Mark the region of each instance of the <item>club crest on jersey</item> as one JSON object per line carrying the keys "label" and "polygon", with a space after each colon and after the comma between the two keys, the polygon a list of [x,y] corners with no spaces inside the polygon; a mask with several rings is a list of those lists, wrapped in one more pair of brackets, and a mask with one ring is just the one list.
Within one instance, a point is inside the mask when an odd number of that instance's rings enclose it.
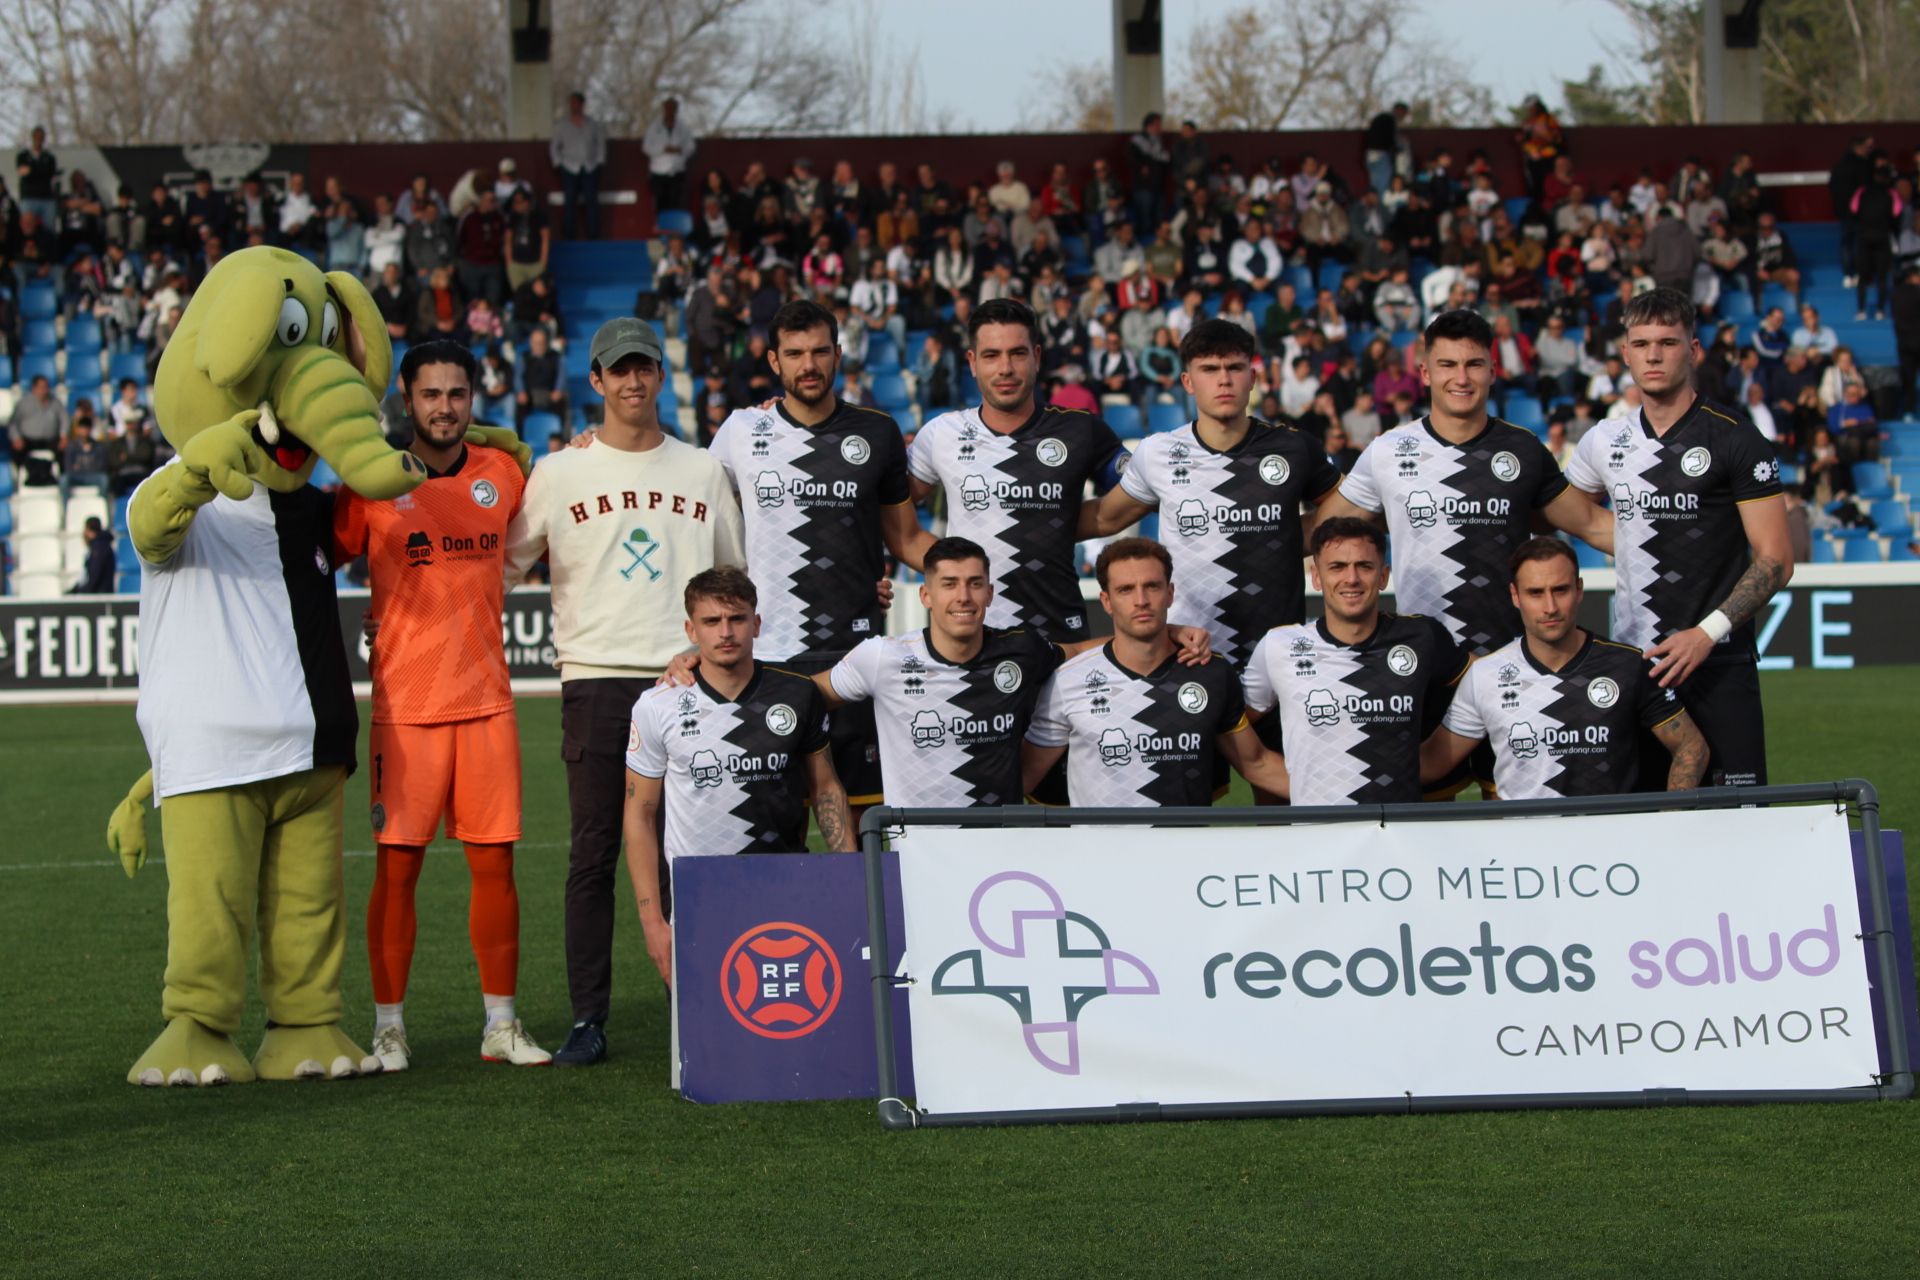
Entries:
{"label": "club crest on jersey", "polygon": [[980,475],[971,473],[963,477],[960,489],[963,508],[968,511],[986,511],[990,503],[990,493],[986,482]]}
{"label": "club crest on jersey", "polygon": [[1504,687],[1517,684],[1520,678],[1520,670],[1517,664],[1509,662],[1501,666],[1497,674],[1499,686]]}
{"label": "club crest on jersey", "polygon": [[690,772],[696,788],[716,788],[722,783],[722,769],[719,761],[713,750],[701,749],[695,753],[690,763]]}
{"label": "club crest on jersey", "polygon": [[871,456],[871,448],[863,436],[851,435],[842,440],[840,447],[840,456],[850,465],[859,466],[868,461]]}
{"label": "club crest on jersey", "polygon": [[1509,483],[1518,478],[1521,470],[1519,460],[1512,452],[1502,450],[1492,457],[1490,465],[1491,472],[1496,479]]}
{"label": "club crest on jersey", "polygon": [[1018,664],[1011,660],[1004,660],[995,667],[993,674],[993,682],[996,689],[1003,693],[1011,693],[1020,688],[1023,678],[1022,671]]}
{"label": "club crest on jersey", "polygon": [[1269,455],[1261,459],[1258,468],[1258,474],[1263,481],[1271,486],[1277,486],[1286,482],[1290,475],[1290,466],[1286,459],[1278,455]]}
{"label": "club crest on jersey", "polygon": [[1521,759],[1533,759],[1537,755],[1538,739],[1534,727],[1527,721],[1518,721],[1510,728],[1508,744],[1510,750],[1515,757]]}
{"label": "club crest on jersey", "polygon": [[1047,467],[1058,467],[1068,459],[1068,449],[1064,442],[1056,438],[1050,437],[1042,439],[1035,447],[1035,458]]}
{"label": "club crest on jersey", "polygon": [[1409,493],[1406,500],[1406,506],[1410,525],[1415,528],[1431,528],[1437,524],[1439,509],[1436,501],[1431,493],[1422,488]]}
{"label": "club crest on jersey", "polygon": [[637,751],[640,743],[640,732],[638,722],[630,721],[629,736],[627,749],[629,753]]}
{"label": "club crest on jersey", "polygon": [[770,415],[762,414],[754,419],[751,431],[752,435],[762,437],[771,435],[773,431],[773,420]]}
{"label": "club crest on jersey", "polygon": [[1611,447],[1617,449],[1626,449],[1631,447],[1633,440],[1633,429],[1629,426],[1623,426],[1615,434],[1611,442]]}
{"label": "club crest on jersey", "polygon": [[1310,653],[1314,647],[1313,642],[1310,638],[1304,635],[1297,635],[1290,641],[1289,652],[1296,657]]}
{"label": "club crest on jersey", "polygon": [[1169,447],[1168,454],[1170,461],[1176,463],[1184,463],[1190,460],[1191,452],[1190,447],[1183,442],[1175,442]]}
{"label": "club crest on jersey", "polygon": [[1411,435],[1399,437],[1395,443],[1394,452],[1397,457],[1410,457],[1418,455],[1421,447],[1419,440]]}
{"label": "club crest on jersey", "polygon": [[1338,705],[1330,692],[1322,688],[1317,688],[1309,692],[1305,700],[1304,709],[1309,725],[1317,727],[1329,727],[1339,723],[1339,714]]}
{"label": "club crest on jersey", "polygon": [[1208,532],[1209,524],[1208,514],[1204,506],[1199,500],[1190,498],[1181,502],[1176,512],[1176,517],[1178,532],[1186,536],[1203,536]]}
{"label": "club crest on jersey", "polygon": [[1588,701],[1597,708],[1606,709],[1615,704],[1619,696],[1619,688],[1615,681],[1608,677],[1598,677],[1588,683],[1587,690]]}
{"label": "club crest on jersey", "polygon": [[470,488],[470,494],[473,501],[483,509],[489,509],[495,506],[499,499],[498,490],[491,481],[483,478],[474,481]]}
{"label": "club crest on jersey", "polygon": [[1387,666],[1394,674],[1405,677],[1412,674],[1418,667],[1418,656],[1410,646],[1400,644],[1392,647],[1387,656]]}
{"label": "club crest on jersey", "polygon": [[1109,682],[1107,675],[1103,671],[1095,670],[1088,673],[1084,681],[1085,687],[1089,692],[1104,689]]}
{"label": "club crest on jersey", "polygon": [[1176,694],[1176,700],[1181,709],[1190,714],[1197,714],[1205,710],[1208,704],[1209,696],[1206,688],[1197,682],[1188,682],[1181,685]]}
{"label": "club crest on jersey", "polygon": [[915,714],[911,722],[911,732],[913,744],[916,748],[937,748],[943,746],[945,741],[945,729],[937,714],[929,709]]}
{"label": "club crest on jersey", "polygon": [[1689,449],[1683,454],[1680,466],[1683,473],[1690,477],[1699,477],[1707,471],[1711,464],[1711,454],[1705,447],[1695,447]]}
{"label": "club crest on jersey", "polygon": [[1099,747],[1102,764],[1109,767],[1125,766],[1131,762],[1131,747],[1123,730],[1116,727],[1103,731],[1099,740]]}
{"label": "club crest on jersey", "polygon": [[784,502],[784,486],[778,473],[770,470],[766,470],[757,474],[754,485],[756,501],[762,509],[782,506]]}
{"label": "club crest on jersey", "polygon": [[768,730],[778,736],[786,736],[793,733],[797,725],[797,715],[793,708],[786,704],[780,703],[767,708],[764,719]]}

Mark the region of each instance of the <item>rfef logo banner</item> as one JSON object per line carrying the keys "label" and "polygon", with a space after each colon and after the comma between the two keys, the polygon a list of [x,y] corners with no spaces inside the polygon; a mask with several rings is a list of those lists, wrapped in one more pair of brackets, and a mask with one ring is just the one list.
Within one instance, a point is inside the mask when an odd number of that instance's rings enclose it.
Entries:
{"label": "rfef logo banner", "polygon": [[911,827],[897,839],[909,951],[911,1037],[920,1109],[940,1113],[1173,1104],[1694,1090],[1826,1089],[1871,1085],[1878,1063],[1846,816],[1828,807],[1603,816],[1177,830],[1131,827],[980,831]]}

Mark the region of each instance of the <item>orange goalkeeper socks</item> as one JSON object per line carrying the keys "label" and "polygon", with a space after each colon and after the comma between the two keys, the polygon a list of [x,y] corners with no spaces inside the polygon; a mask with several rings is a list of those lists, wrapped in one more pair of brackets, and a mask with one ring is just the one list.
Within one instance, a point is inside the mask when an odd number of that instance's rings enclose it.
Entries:
{"label": "orange goalkeeper socks", "polygon": [[516,992],[518,957],[519,903],[513,873],[512,845],[508,844],[483,845],[469,843],[464,846],[471,875],[469,923],[471,941],[479,969],[481,990],[491,996],[512,996]]}
{"label": "orange goalkeeper socks", "polygon": [[416,939],[415,891],[424,860],[424,849],[417,846],[382,845],[377,846],[376,872],[367,914],[367,941],[375,1002],[395,1006],[404,1000]]}

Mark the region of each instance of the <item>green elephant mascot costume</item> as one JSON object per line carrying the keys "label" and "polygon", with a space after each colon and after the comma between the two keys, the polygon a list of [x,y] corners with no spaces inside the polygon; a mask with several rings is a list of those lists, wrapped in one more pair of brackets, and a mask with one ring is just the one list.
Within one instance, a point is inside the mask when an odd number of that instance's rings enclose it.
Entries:
{"label": "green elephant mascot costume", "polygon": [[[341,1031],[340,979],[345,949],[342,859],[344,782],[355,763],[358,720],[338,618],[331,554],[331,498],[307,482],[319,457],[355,491],[374,500],[399,497],[427,479],[423,463],[385,442],[378,408],[393,366],[390,338],[370,296],[350,273],[323,273],[296,253],[254,246],[221,259],[198,288],[158,366],[153,401],[161,431],[179,455],[137,488],[128,511],[129,534],[142,562],[139,723],[153,768],[114,813],[107,839],[131,876],[146,858],[142,801],[157,796],[167,857],[169,942],[162,1005],[166,1027],[128,1072],[133,1084],[190,1086],[306,1078],[342,1079],[379,1070],[379,1063]],[[242,1023],[249,953],[257,923],[260,986],[269,1028],[251,1063],[231,1039]]]}

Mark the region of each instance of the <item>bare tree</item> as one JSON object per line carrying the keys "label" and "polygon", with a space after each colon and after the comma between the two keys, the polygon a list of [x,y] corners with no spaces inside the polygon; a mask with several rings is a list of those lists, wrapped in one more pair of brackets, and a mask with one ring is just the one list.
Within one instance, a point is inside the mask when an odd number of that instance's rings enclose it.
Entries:
{"label": "bare tree", "polygon": [[1093,59],[1058,69],[1050,67],[1043,76],[1036,77],[1023,101],[1022,117],[1032,122],[1032,127],[1042,132],[1113,132],[1116,128],[1111,64],[1108,59]]}

